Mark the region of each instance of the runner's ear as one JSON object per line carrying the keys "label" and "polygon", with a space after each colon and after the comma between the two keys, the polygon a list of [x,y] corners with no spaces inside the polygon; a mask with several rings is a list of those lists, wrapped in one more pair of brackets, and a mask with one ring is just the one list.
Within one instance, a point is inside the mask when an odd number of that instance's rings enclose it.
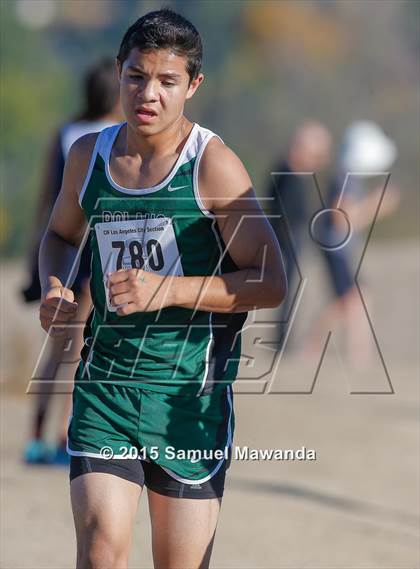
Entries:
{"label": "runner's ear", "polygon": [[121,80],[122,66],[120,61],[116,58],[116,64],[117,72],[119,80]]}
{"label": "runner's ear", "polygon": [[203,82],[204,78],[204,74],[200,73],[196,78],[191,81],[187,92],[186,99],[189,99],[194,95],[198,88],[201,83]]}

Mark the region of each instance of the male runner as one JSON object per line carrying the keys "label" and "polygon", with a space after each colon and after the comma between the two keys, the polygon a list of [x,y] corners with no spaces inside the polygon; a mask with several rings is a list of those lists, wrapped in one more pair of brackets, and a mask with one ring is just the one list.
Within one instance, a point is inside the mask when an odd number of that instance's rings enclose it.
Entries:
{"label": "male runner", "polygon": [[[78,249],[90,228],[92,255],[91,291],[94,307],[85,329],[85,343],[73,393],[73,416],[69,427],[68,450],[71,456],[71,497],[77,537],[77,568],[127,568],[133,523],[143,484],[147,487],[152,529],[154,567],[191,569],[206,568],[209,562],[222,497],[233,432],[232,386],[240,359],[240,331],[249,309],[279,305],[285,294],[285,279],[278,243],[256,200],[248,174],[238,158],[215,134],[184,117],[184,105],[203,82],[201,38],[193,25],[178,14],[166,9],[144,15],[126,31],[117,58],[122,106],[127,122],[81,138],[72,148],[66,164],[63,182],[40,252],[40,268],[43,296],[40,317],[43,328],[61,334],[77,308],[70,285]],[[185,456],[188,450],[200,451],[196,458]]]}

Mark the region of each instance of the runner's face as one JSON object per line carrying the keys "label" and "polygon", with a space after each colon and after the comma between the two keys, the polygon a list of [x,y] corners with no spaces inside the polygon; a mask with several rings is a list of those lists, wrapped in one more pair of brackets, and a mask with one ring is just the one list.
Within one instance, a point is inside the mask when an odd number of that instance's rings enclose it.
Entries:
{"label": "runner's face", "polygon": [[186,67],[186,58],[176,55],[169,50],[157,50],[149,52],[140,52],[137,48],[133,48],[122,66],[119,65],[120,77],[121,104],[128,123],[133,128],[138,132],[147,135],[155,134],[167,128],[183,115],[185,100],[191,98],[197,89],[203,78],[202,73],[189,84],[189,76]]}

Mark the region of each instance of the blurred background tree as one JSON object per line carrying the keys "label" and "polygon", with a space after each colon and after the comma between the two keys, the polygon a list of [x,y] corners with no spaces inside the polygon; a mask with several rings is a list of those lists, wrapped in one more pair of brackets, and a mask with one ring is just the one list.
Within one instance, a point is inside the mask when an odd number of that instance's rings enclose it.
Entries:
{"label": "blurred background tree", "polygon": [[410,0],[390,0],[379,3],[374,0],[313,1],[175,0],[163,2],[131,0],[97,0],[89,2],[77,0],[1,0],[1,150],[0,161],[3,197],[0,212],[0,236],[3,253],[7,257],[22,255],[26,247],[46,146],[57,127],[72,116],[78,106],[79,80],[86,67],[99,56],[116,54],[122,35],[130,23],[147,11],[168,5],[192,20],[203,35],[205,52],[204,65],[206,81],[187,109],[188,116],[217,132],[239,154],[249,170],[260,195],[264,191],[272,164],[285,146],[296,125],[307,116],[320,119],[333,131],[337,145],[346,126],[352,121],[363,118],[377,121],[397,144],[400,155],[392,173],[393,179],[404,187],[404,196],[399,213],[382,224],[378,236],[407,237],[416,232],[416,203],[418,188],[418,48],[419,4]]}

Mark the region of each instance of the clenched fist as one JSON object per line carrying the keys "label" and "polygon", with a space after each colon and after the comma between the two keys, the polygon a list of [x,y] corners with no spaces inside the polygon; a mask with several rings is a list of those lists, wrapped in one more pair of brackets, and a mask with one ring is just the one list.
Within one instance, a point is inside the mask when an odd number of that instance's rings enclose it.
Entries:
{"label": "clenched fist", "polygon": [[58,336],[65,334],[65,325],[75,317],[77,311],[78,305],[74,300],[74,293],[69,289],[64,287],[61,283],[50,288],[42,301],[40,308],[40,319],[42,328],[52,336]]}
{"label": "clenched fist", "polygon": [[177,277],[164,276],[154,273],[145,271],[141,269],[122,269],[110,274],[108,278],[109,297],[112,304],[117,307],[117,314],[123,316],[138,312],[147,312],[159,310],[173,304],[173,297],[171,287],[172,279]]}

